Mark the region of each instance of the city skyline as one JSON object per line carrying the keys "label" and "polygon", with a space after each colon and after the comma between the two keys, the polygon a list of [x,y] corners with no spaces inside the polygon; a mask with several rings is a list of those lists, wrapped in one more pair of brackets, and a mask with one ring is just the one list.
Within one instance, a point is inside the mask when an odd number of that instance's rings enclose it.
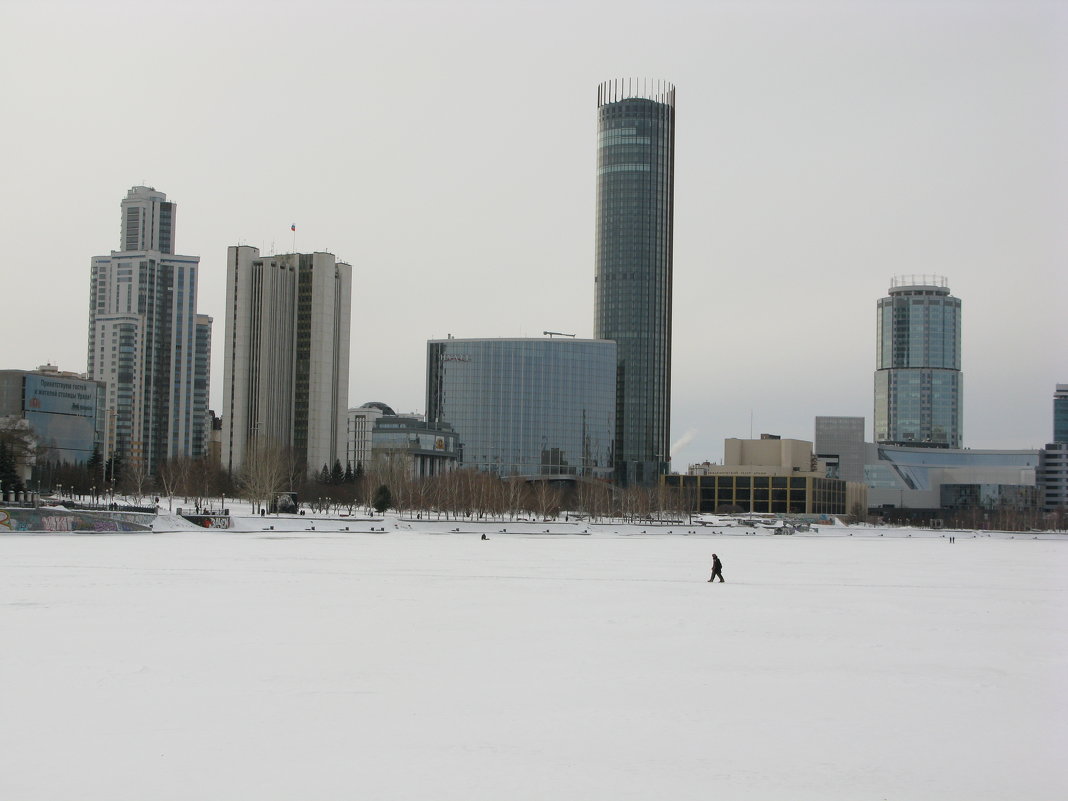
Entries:
{"label": "city skyline", "polygon": [[[13,343],[5,368],[27,370],[50,361],[65,370],[85,370],[86,256],[114,246],[116,194],[138,183],[155,186],[182,203],[181,250],[201,256],[199,312],[223,319],[226,247],[243,242],[274,253],[331,251],[354,265],[350,406],[379,399],[402,411],[424,411],[426,341],[433,338],[538,336],[545,329],[592,336],[593,101],[598,83],[621,74],[669,79],[678,87],[671,434],[675,470],[722,455],[722,439],[766,432],[811,439],[815,415],[863,415],[870,437],[875,341],[872,311],[890,276],[915,273],[947,274],[963,303],[962,362],[967,378],[964,429],[968,448],[1041,447],[1049,437],[1049,394],[1068,374],[1060,311],[1066,292],[1066,167],[1059,134],[1065,129],[1066,55],[1058,45],[1068,31],[1064,10],[1043,2],[949,4],[925,7],[863,3],[661,3],[662,30],[634,23],[643,4],[576,3],[527,9],[465,3],[373,5],[350,10],[314,1],[297,12],[282,4],[166,5],[106,2],[111,14],[71,5],[15,3],[5,8],[0,65],[11,76],[12,161],[0,202],[16,269],[4,279],[9,303],[0,330]],[[140,133],[114,98],[125,81],[131,98],[168,97],[176,115]],[[314,58],[257,59],[264,45],[281,45],[295,35],[321,41]],[[222,335],[214,336],[211,408],[221,409]],[[246,109],[272,104],[280,110],[268,124],[250,127]],[[65,201],[59,237],[50,209]],[[165,43],[148,32],[164,28],[174,35]]]}

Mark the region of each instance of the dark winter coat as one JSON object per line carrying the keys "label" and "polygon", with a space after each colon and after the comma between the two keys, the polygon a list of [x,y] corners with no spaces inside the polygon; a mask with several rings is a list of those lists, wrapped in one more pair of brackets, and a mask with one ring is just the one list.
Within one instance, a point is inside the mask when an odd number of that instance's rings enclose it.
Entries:
{"label": "dark winter coat", "polygon": [[721,561],[718,556],[714,556],[712,566],[713,573],[718,573],[722,571],[722,565]]}

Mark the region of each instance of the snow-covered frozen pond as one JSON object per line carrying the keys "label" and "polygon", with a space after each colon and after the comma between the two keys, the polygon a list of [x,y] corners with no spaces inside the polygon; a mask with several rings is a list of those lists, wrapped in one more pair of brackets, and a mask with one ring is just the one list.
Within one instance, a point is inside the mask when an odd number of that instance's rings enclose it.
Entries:
{"label": "snow-covered frozen pond", "polygon": [[[552,536],[402,533],[186,532],[149,535],[0,537],[0,797],[14,799],[398,799],[514,801],[518,799],[1056,799],[1068,797],[1068,541],[868,537]],[[706,583],[712,551],[722,557],[727,584]]]}

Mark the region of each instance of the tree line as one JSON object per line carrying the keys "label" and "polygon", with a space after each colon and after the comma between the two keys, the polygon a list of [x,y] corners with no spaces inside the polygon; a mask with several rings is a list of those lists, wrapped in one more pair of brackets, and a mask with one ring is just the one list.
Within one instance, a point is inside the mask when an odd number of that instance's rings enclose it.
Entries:
{"label": "tree line", "polygon": [[382,455],[367,464],[322,466],[311,481],[302,481],[303,468],[294,464],[284,448],[265,446],[251,449],[244,466],[235,480],[235,490],[258,509],[269,509],[278,495],[290,490],[298,491],[302,503],[315,511],[355,513],[357,509],[383,511],[388,508],[413,517],[448,520],[457,518],[494,519],[552,519],[569,512],[594,520],[608,518],[631,520],[682,520],[697,510],[695,491],[664,487],[616,489],[606,482],[581,480],[573,485],[556,477],[534,478],[502,478],[475,469],[458,469],[423,478],[411,476],[410,463],[404,454]]}
{"label": "tree line", "polygon": [[[236,475],[230,475],[211,457],[179,457],[162,461],[152,476],[140,465],[126,465],[117,457],[104,460],[97,452],[84,464],[50,461],[45,451],[35,450],[22,431],[0,431],[0,483],[6,492],[41,489],[103,502],[110,494],[128,496],[136,505],[155,496],[166,496],[188,507],[212,508],[227,498],[241,497],[251,502],[256,510],[287,511],[277,506],[280,495],[295,493],[304,507],[320,513],[395,510],[403,515],[432,519],[554,519],[565,513],[596,521],[606,519],[640,522],[684,522],[699,509],[695,490],[664,486],[617,488],[603,481],[581,479],[573,483],[553,478],[503,478],[472,469],[459,469],[426,478],[413,478],[405,454],[382,455],[369,463],[323,465],[311,471],[296,459],[290,449],[270,445],[250,450],[244,467]],[[1050,513],[1002,504],[996,507],[945,510],[939,515],[946,527],[1009,530],[1064,530],[1068,525],[1068,510],[1062,508]],[[30,481],[24,485],[15,466],[32,455],[36,460]],[[871,519],[862,508],[850,509],[854,520]]]}

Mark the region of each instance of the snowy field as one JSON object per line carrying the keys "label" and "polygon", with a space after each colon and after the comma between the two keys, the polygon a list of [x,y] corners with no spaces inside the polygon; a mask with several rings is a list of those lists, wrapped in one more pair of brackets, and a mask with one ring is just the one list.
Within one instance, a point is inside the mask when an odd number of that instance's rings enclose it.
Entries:
{"label": "snowy field", "polygon": [[[1068,799],[1068,540],[959,536],[955,545],[940,537],[648,535],[626,528],[600,529],[589,536],[447,533],[395,530],[382,534],[311,531],[180,532],[138,535],[0,535],[0,799],[138,799],[417,799],[458,801],[536,799],[939,799]],[[711,552],[721,555],[728,584],[707,584]]]}

